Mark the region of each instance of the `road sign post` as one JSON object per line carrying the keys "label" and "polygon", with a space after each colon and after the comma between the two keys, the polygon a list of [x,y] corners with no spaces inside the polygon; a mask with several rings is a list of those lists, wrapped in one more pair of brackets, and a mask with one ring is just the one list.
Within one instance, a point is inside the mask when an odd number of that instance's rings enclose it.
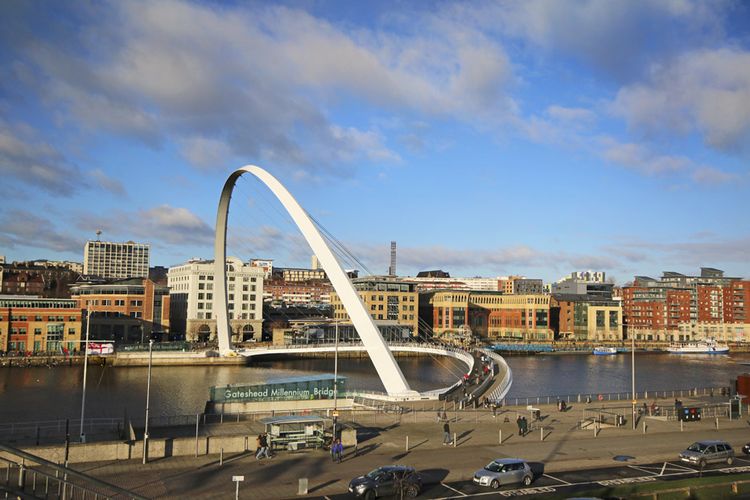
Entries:
{"label": "road sign post", "polygon": [[238,476],[234,476],[232,477],[232,481],[236,483],[235,496],[235,500],[239,500],[239,486],[240,482],[244,481],[245,478],[243,474]]}

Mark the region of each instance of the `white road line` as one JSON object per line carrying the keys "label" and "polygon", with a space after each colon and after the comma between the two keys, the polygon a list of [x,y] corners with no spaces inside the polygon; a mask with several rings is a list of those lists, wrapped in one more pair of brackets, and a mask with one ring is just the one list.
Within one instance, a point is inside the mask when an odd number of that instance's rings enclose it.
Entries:
{"label": "white road line", "polygon": [[736,456],[735,459],[741,461],[745,462],[749,462],[750,464],[750,459],[741,457],[740,456]]}
{"label": "white road line", "polygon": [[670,465],[676,467],[680,468],[683,470],[693,472],[700,472],[696,469],[692,468],[682,465],[683,464],[673,463],[669,462]]}
{"label": "white road line", "polygon": [[568,482],[558,478],[552,476],[548,474],[543,474],[543,476],[547,477],[556,481],[558,481],[566,485],[572,485],[572,483]]}
{"label": "white road line", "polygon": [[657,473],[651,470],[637,466],[633,465],[628,465],[629,468],[650,474],[654,475],[654,476],[658,475]]}
{"label": "white road line", "polygon": [[463,496],[468,496],[468,495],[446,484],[441,482],[440,484],[445,487]]}

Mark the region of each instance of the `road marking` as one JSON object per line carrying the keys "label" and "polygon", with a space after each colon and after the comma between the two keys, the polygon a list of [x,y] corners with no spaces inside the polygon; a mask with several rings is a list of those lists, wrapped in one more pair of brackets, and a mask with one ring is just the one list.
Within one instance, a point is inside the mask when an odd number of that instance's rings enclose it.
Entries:
{"label": "road marking", "polygon": [[643,472],[655,475],[659,475],[657,473],[653,471],[646,468],[633,465],[628,465],[629,468]]}
{"label": "road marking", "polygon": [[548,474],[543,474],[543,476],[547,477],[554,480],[558,481],[566,485],[572,485],[572,483],[568,482],[558,478],[552,476]]}
{"label": "road marking", "polygon": [[449,489],[463,496],[468,496],[467,494],[460,491],[446,484],[441,482],[440,484]]}
{"label": "road marking", "polygon": [[647,482],[656,481],[656,478],[653,476],[641,476],[643,477],[623,478],[610,480],[598,481],[597,483],[603,486],[609,486],[626,484]]}
{"label": "road marking", "polygon": [[680,468],[683,470],[693,472],[699,472],[697,469],[685,466],[681,464],[675,463],[670,463],[671,466]]}

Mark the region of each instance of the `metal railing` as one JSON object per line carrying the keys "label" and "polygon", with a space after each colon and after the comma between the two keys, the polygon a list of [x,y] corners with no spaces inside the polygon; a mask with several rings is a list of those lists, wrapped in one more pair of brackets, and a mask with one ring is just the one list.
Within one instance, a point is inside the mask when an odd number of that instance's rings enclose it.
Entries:
{"label": "metal railing", "polygon": [[94,499],[127,498],[135,500],[146,500],[141,496],[132,492],[61,465],[44,459],[7,445],[0,444],[0,489],[19,498],[72,499]]}
{"label": "metal railing", "polygon": [[[628,391],[622,392],[585,392],[573,394],[566,394],[539,396],[507,398],[503,399],[504,405],[552,404],[554,404],[559,400],[563,400],[569,403],[574,402],[619,401],[630,401],[634,395]],[[665,399],[685,397],[714,396],[724,395],[729,396],[726,391],[727,387],[708,387],[706,388],[676,389],[674,390],[654,390],[636,391],[635,396],[636,400],[655,399]]]}

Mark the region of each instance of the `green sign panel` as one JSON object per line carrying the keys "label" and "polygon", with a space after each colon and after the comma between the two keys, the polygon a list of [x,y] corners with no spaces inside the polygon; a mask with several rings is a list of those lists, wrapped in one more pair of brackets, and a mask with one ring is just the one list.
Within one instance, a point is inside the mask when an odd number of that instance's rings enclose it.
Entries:
{"label": "green sign panel", "polygon": [[[330,399],[334,399],[334,375],[320,375],[318,376],[298,377],[269,380],[266,384],[235,384],[223,386],[215,386],[210,388],[210,401],[221,403],[232,402],[275,401]],[[336,380],[336,391],[339,396],[344,395],[346,377],[339,376]]]}

